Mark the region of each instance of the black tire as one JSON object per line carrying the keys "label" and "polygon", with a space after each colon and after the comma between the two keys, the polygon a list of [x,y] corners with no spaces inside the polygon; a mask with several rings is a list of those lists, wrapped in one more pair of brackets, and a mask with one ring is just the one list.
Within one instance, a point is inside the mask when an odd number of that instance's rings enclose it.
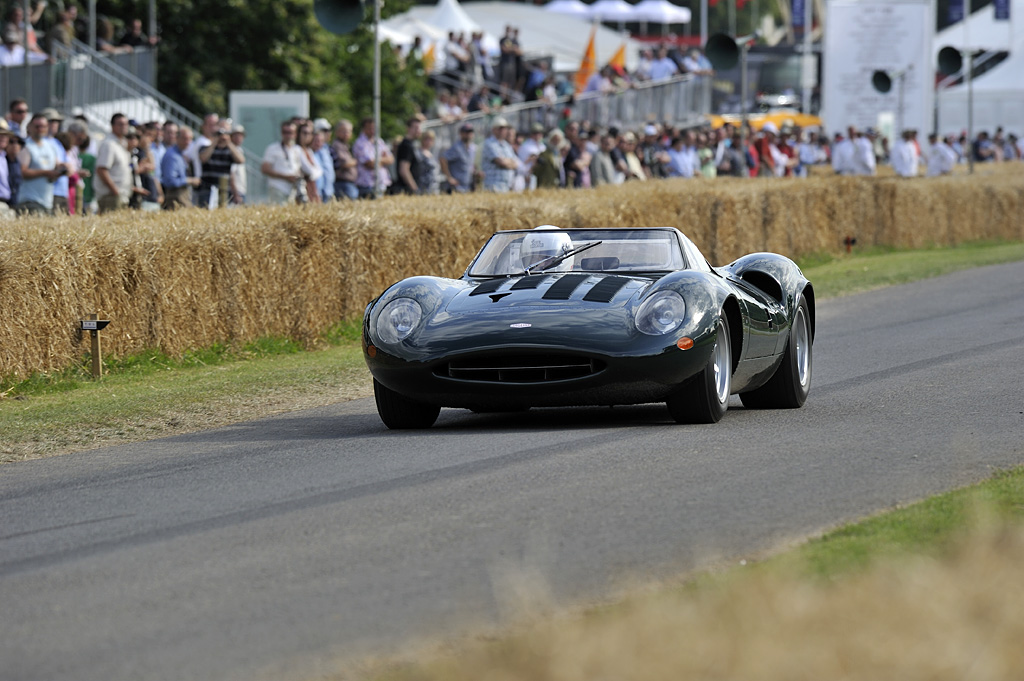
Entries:
{"label": "black tire", "polygon": [[701,372],[675,390],[666,402],[672,418],[678,423],[694,423],[711,424],[720,421],[728,409],[728,402],[731,391],[732,369],[731,339],[728,320],[723,312],[719,318],[716,328],[715,346],[707,365]]}
{"label": "black tire", "polygon": [[390,429],[422,429],[431,427],[439,415],[440,407],[419,402],[410,399],[384,386],[374,379],[373,383],[376,404],[379,416],[385,425]]}
{"label": "black tire", "polygon": [[801,297],[796,309],[790,331],[787,347],[780,365],[773,376],[765,385],[752,391],[739,394],[744,407],[754,409],[770,409],[799,408],[805,403],[810,389],[812,369],[812,342],[809,308],[805,299]]}

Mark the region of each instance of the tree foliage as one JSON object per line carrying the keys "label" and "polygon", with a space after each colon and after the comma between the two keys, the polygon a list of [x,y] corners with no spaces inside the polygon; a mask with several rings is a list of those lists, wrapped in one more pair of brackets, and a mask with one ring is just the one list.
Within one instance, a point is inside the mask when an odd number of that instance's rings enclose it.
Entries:
{"label": "tree foliage", "polygon": [[[233,90],[304,90],[310,93],[312,115],[333,120],[345,116],[355,121],[373,113],[373,29],[372,18],[350,35],[336,36],[320,26],[313,13],[313,0],[156,0],[160,41],[158,59],[158,90],[200,116],[208,112],[226,113],[229,93]],[[404,119],[427,106],[433,97],[420,63],[413,59],[403,68],[388,44],[381,47],[382,133],[391,134],[404,129]],[[133,0],[98,0],[97,12],[125,22],[140,14],[144,5]],[[412,0],[393,0],[381,8],[384,17],[407,10]],[[142,15],[144,25],[148,25],[148,15]]]}

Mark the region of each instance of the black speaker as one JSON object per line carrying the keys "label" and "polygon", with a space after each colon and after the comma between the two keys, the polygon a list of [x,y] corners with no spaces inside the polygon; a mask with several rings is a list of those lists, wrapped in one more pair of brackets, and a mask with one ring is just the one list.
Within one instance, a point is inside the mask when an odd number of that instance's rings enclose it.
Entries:
{"label": "black speaker", "polygon": [[330,32],[340,35],[351,33],[363,22],[365,7],[363,0],[314,0],[314,13],[319,23]]}
{"label": "black speaker", "polygon": [[892,87],[892,81],[887,72],[880,70],[876,70],[872,76],[872,85],[879,93],[888,93]]}
{"label": "black speaker", "polygon": [[739,49],[735,40],[727,34],[719,33],[709,38],[705,47],[705,54],[717,71],[730,70],[737,65],[739,58]]}
{"label": "black speaker", "polygon": [[938,54],[938,64],[939,70],[943,75],[950,76],[959,73],[963,66],[963,60],[960,50],[950,46],[941,48]]}

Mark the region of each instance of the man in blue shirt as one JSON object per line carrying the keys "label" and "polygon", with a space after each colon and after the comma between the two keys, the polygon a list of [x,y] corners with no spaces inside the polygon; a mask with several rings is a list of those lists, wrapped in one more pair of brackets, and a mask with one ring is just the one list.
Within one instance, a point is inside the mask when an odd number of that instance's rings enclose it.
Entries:
{"label": "man in blue shirt", "polygon": [[199,185],[201,178],[188,176],[189,164],[181,153],[192,143],[193,137],[192,129],[183,126],[178,129],[176,144],[167,148],[161,163],[161,173],[164,196],[163,209],[170,210],[192,206],[191,189]]}

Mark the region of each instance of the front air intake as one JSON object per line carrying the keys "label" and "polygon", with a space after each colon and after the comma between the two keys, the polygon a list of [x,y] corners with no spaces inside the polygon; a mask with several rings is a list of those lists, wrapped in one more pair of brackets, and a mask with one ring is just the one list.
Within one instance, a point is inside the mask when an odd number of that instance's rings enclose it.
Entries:
{"label": "front air intake", "polygon": [[470,381],[493,383],[540,383],[562,381],[586,377],[596,374],[604,369],[604,363],[587,357],[568,355],[530,355],[524,356],[481,357],[453,360],[435,370],[435,374],[441,377]]}

